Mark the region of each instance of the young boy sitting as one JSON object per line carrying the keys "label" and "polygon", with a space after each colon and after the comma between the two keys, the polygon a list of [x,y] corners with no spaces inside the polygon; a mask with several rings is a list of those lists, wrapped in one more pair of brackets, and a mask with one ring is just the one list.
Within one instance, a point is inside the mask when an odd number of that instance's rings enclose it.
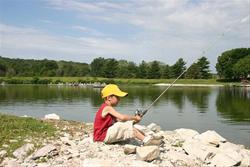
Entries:
{"label": "young boy sitting", "polygon": [[122,114],[117,111],[112,107],[116,106],[119,102],[121,97],[125,97],[128,93],[121,91],[118,86],[113,84],[109,84],[102,89],[101,93],[104,100],[104,102],[101,106],[97,112],[95,116],[94,127],[94,141],[100,141],[104,142],[108,144],[117,142],[132,138],[134,138],[138,139],[142,141],[144,145],[159,145],[163,143],[161,142],[163,141],[154,139],[150,136],[145,136],[142,132],[135,128],[134,129],[133,123],[138,123],[141,119],[142,118],[138,115],[134,115],[136,116]]}

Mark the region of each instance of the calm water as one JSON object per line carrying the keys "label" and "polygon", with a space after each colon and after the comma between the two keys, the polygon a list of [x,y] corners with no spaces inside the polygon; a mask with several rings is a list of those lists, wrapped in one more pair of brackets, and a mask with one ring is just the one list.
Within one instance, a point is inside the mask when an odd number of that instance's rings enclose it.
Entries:
{"label": "calm water", "polygon": [[[141,124],[147,125],[152,122],[159,124],[163,130],[173,130],[177,128],[189,128],[194,129],[201,133],[207,130],[214,130],[233,143],[243,144],[250,147],[250,88],[223,88],[171,87],[166,93],[151,109],[144,118]],[[77,87],[63,87],[51,86],[29,85],[8,85],[6,86],[0,86],[0,112],[10,114],[22,116],[27,115],[39,118],[43,118],[45,114],[54,113],[58,114],[61,118],[65,119],[89,122],[93,122],[95,113],[102,102],[100,95],[100,89]],[[145,108],[163,91],[165,87],[145,86],[123,86],[122,89],[128,92],[129,96],[122,99],[118,107],[116,107],[120,112],[132,115],[137,108]]]}

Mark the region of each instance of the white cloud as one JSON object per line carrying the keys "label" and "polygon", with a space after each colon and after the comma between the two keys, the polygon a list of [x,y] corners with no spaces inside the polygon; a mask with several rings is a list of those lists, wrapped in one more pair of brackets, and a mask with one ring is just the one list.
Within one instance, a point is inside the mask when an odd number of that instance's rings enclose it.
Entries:
{"label": "white cloud", "polygon": [[138,1],[134,0],[124,1],[110,1],[102,2],[98,1],[60,0],[48,0],[47,7],[54,10],[60,10],[70,14],[87,22],[104,23],[112,28],[126,26],[134,30],[132,35],[128,34],[125,39],[124,37],[119,37],[119,29],[114,32],[107,32],[100,27],[90,28],[95,26],[89,26],[82,24],[67,25],[65,26],[83,33],[80,37],[59,36],[51,35],[34,28],[24,28],[2,25],[2,44],[5,51],[9,48],[26,50],[33,50],[37,52],[45,52],[51,55],[64,55],[64,58],[69,57],[74,60],[91,61],[94,57],[101,56],[113,57],[118,59],[122,58],[137,62],[144,61],[158,60],[169,64],[173,64],[178,58],[182,57],[190,63],[201,55],[205,49],[205,55],[214,66],[217,60],[217,56],[226,50],[239,47],[249,47],[250,37],[249,31],[250,27],[249,22],[249,0],[221,0],[223,1],[211,0],[196,1],[188,0],[148,0]]}
{"label": "white cloud", "polygon": [[[4,55],[6,50],[12,50],[12,54],[16,50],[16,55],[20,55],[23,51],[27,51],[27,53],[31,52],[34,56],[39,55],[42,53],[46,53],[44,56],[47,58],[53,59],[53,56],[60,55],[63,57],[70,56],[76,56],[74,57],[70,57],[77,61],[77,58],[81,57],[79,58],[82,60],[87,57],[88,58],[84,60],[91,61],[94,57],[101,56],[123,55],[127,53],[121,53],[121,50],[125,51],[131,48],[129,44],[123,41],[118,41],[114,39],[110,38],[86,37],[81,37],[57,36],[50,35],[35,29],[27,28],[14,27],[8,25],[0,24],[0,28],[1,40],[2,41],[0,49],[1,54]],[[56,58],[60,60],[60,57]]]}

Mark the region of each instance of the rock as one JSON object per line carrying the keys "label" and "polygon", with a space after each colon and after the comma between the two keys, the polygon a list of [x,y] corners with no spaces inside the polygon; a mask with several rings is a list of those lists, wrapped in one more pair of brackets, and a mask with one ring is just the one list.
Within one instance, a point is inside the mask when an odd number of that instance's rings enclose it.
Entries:
{"label": "rock", "polygon": [[30,151],[34,149],[34,145],[29,143],[28,143],[24,145],[13,152],[14,157],[18,158],[16,159],[21,159],[25,158]]}
{"label": "rock", "polygon": [[39,165],[38,163],[36,167],[50,167],[52,166],[46,163],[39,163]]}
{"label": "rock", "polygon": [[160,151],[158,147],[159,146],[145,146],[143,147],[138,147],[136,150],[136,155],[137,159],[147,161],[151,161],[159,157]]}
{"label": "rock", "polygon": [[51,114],[49,114],[45,115],[45,119],[49,119],[60,120],[60,118],[57,114],[53,113]]}
{"label": "rock", "polygon": [[13,139],[8,141],[11,143],[17,143],[18,141],[19,140],[17,140]]}
{"label": "rock", "polygon": [[211,147],[200,142],[200,141],[196,139],[191,139],[191,138],[187,140],[183,143],[182,149],[183,148],[187,154],[195,157],[201,160],[201,161],[205,161],[211,157],[212,157],[219,151],[216,148],[212,147]]}
{"label": "rock", "polygon": [[6,158],[0,165],[2,167],[2,166],[7,167],[20,167],[22,166],[18,163],[16,159],[10,159]]}
{"label": "rock", "polygon": [[9,145],[5,144],[3,144],[2,147],[5,148],[9,148]]}
{"label": "rock", "polygon": [[161,164],[161,166],[166,167],[174,167],[174,165],[168,160],[163,160]]}
{"label": "rock", "polygon": [[146,161],[133,160],[135,161],[132,161],[129,165],[129,166],[134,167],[158,167],[158,165],[153,164],[145,162]]}
{"label": "rock", "polygon": [[118,164],[116,164],[112,161],[111,160],[107,160],[95,158],[91,159],[85,159],[83,163],[83,167],[107,167],[105,166],[110,167],[114,167]]}
{"label": "rock", "polygon": [[148,128],[152,131],[155,132],[159,132],[161,129],[162,128],[154,123],[152,123],[148,125],[147,128]]}
{"label": "rock", "polygon": [[156,133],[155,133],[152,135],[154,139],[158,139],[157,140],[165,138],[164,137],[164,131],[160,131]]}
{"label": "rock", "polygon": [[190,167],[201,166],[202,162],[198,160],[195,159],[195,157],[181,153],[176,151],[170,150],[170,151],[166,153],[166,157],[165,158],[170,161],[173,165],[174,166],[182,166],[180,167],[185,166]]}
{"label": "rock", "polygon": [[238,152],[240,153],[242,157],[241,166],[246,167],[250,167],[250,150],[244,149],[242,149]]}
{"label": "rock", "polygon": [[124,146],[124,153],[127,154],[132,154],[136,152],[136,146],[127,144]]}
{"label": "rock", "polygon": [[1,150],[0,153],[0,160],[6,156],[7,155],[7,151],[5,150]]}
{"label": "rock", "polygon": [[209,130],[199,135],[195,136],[195,138],[201,140],[203,143],[207,144],[211,144],[217,146],[219,146],[220,142],[226,142],[226,139],[224,138],[214,131]]}
{"label": "rock", "polygon": [[32,159],[35,160],[41,157],[43,157],[47,155],[51,152],[57,149],[56,148],[54,145],[50,144],[49,144],[45,146],[40,149],[33,154]]}
{"label": "rock", "polygon": [[64,144],[70,146],[75,146],[76,145],[71,139],[70,141],[68,137],[60,137],[60,138],[63,143]]}
{"label": "rock", "polygon": [[186,139],[192,138],[197,135],[198,135],[200,134],[196,131],[191,129],[187,129],[182,128],[174,130],[174,132],[175,132],[180,135],[180,137],[184,140],[188,140]]}
{"label": "rock", "polygon": [[231,158],[231,157],[226,154],[222,152],[218,153],[209,161],[209,164],[211,164],[211,166],[225,167],[229,167],[239,165],[241,161],[235,160]]}
{"label": "rock", "polygon": [[219,145],[219,149],[223,150],[232,149],[239,152],[241,149],[244,149],[244,146],[234,144],[229,142],[224,142],[226,143],[222,143]]}

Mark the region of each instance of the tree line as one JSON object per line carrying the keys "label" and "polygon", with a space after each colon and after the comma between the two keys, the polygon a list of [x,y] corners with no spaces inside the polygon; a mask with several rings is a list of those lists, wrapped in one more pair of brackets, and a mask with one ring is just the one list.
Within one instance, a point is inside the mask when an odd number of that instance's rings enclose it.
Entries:
{"label": "tree line", "polygon": [[[181,78],[194,79],[207,79],[212,77],[210,70],[210,63],[206,57],[201,57],[187,69],[186,62],[181,58],[176,61],[175,64],[171,65],[158,61],[147,62],[143,61],[137,65],[137,64],[131,61],[123,60],[117,60],[113,58],[102,58],[104,57],[95,58],[90,64],[67,61],[58,61],[43,59],[45,60],[35,60],[31,59],[27,60],[21,59],[13,59],[2,57],[0,55],[0,76],[4,77],[21,76],[27,77],[42,76],[56,77],[70,76],[74,77],[89,76],[95,77],[116,78],[132,78],[155,79],[164,79],[177,78],[183,71],[188,70]],[[221,56],[218,57],[218,61],[216,65],[219,77],[228,79],[247,78],[249,75],[250,67],[250,59],[249,48],[239,48],[223,52]]]}
{"label": "tree line", "polygon": [[[122,60],[117,60],[113,58],[101,58],[103,57],[96,58],[89,64],[85,63],[81,63],[61,61],[47,60],[48,59],[40,60],[35,60],[13,59],[8,58],[0,57],[0,76],[4,77],[21,76],[27,77],[42,76],[57,77],[70,76],[74,77],[87,76],[97,77],[114,78],[141,78],[145,79],[176,78],[186,69],[186,65],[185,61],[181,58],[177,60],[175,64],[171,66],[159,61],[155,61],[149,62],[143,61],[138,65],[132,61]],[[188,70],[185,76],[187,78],[210,78],[209,68],[209,64],[208,60],[203,56],[198,62],[195,67],[199,67],[195,70],[202,69],[202,72],[193,73],[194,69]]]}

